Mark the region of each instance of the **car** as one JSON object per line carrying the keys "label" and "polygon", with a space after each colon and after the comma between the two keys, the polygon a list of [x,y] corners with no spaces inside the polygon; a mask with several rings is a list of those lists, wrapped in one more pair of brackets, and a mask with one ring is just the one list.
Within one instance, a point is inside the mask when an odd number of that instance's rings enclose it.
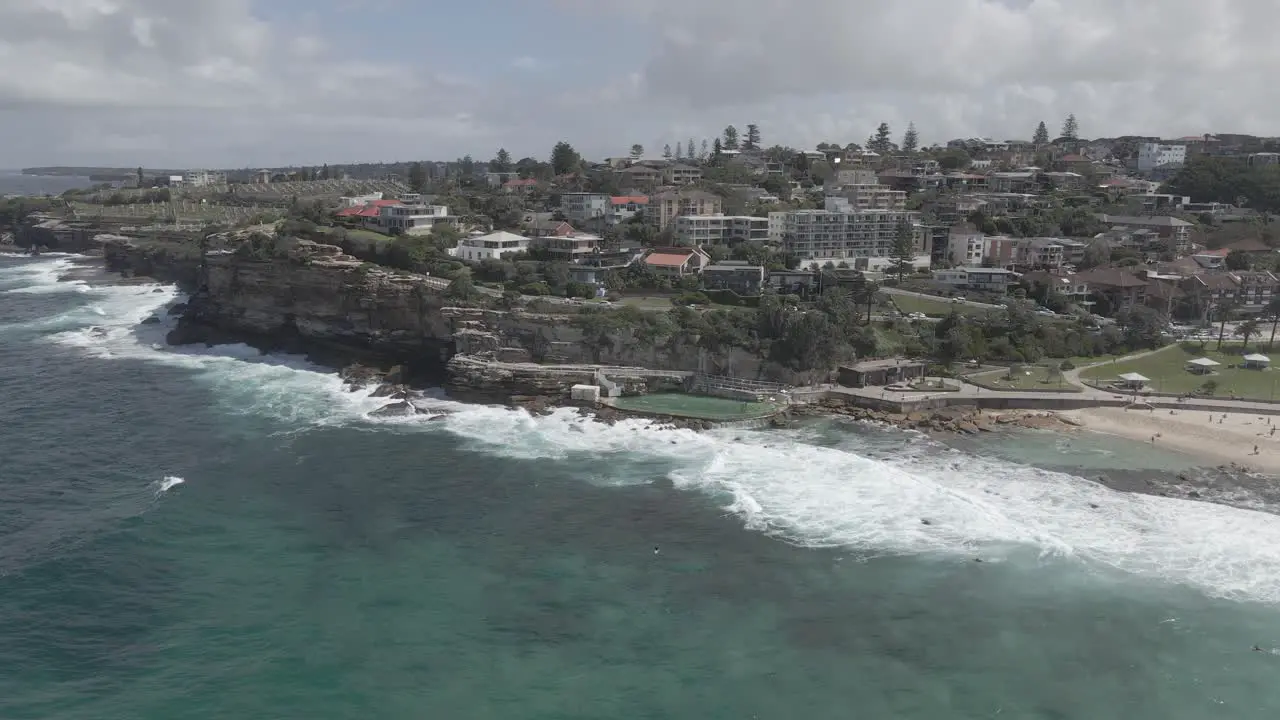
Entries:
{"label": "car", "polygon": [[908,318],[915,320],[923,320],[928,318],[924,313],[920,312],[913,312],[908,315]]}

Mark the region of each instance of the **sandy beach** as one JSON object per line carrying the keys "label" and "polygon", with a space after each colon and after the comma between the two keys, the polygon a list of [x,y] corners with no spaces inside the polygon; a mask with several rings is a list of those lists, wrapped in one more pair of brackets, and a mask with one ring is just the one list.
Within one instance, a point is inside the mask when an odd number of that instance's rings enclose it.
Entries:
{"label": "sandy beach", "polygon": [[1233,463],[1255,471],[1280,475],[1280,416],[1263,416],[1247,413],[1212,413],[1200,411],[1166,410],[1127,410],[1119,408],[1090,408],[1060,414],[1078,422],[1083,428],[1156,444],[1211,461],[1216,465]]}

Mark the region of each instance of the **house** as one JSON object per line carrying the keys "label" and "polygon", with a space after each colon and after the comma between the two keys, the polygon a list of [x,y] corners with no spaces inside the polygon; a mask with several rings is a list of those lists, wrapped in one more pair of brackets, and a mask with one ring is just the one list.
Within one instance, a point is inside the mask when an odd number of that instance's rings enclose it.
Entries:
{"label": "house", "polygon": [[1147,282],[1130,272],[1116,268],[1098,268],[1079,273],[1078,277],[1088,284],[1095,294],[1105,297],[1113,311],[1125,310],[1145,302]]}
{"label": "house", "polygon": [[864,361],[850,366],[839,366],[837,378],[840,385],[859,388],[868,387],[881,387],[926,376],[927,364],[923,362],[895,358],[889,359]]}
{"label": "house", "polygon": [[1225,246],[1224,249],[1229,252],[1240,252],[1256,256],[1267,255],[1272,253],[1273,249],[1259,238],[1245,238]]}
{"label": "house", "polygon": [[959,288],[1005,293],[1011,285],[1016,284],[1020,275],[1015,272],[1000,268],[970,267],[961,267],[952,269],[935,271],[933,275],[933,280],[938,283]]}
{"label": "house", "polygon": [[668,166],[662,170],[662,177],[666,184],[673,185],[685,185],[694,183],[702,178],[702,172],[700,168],[695,167],[679,163],[675,163]]}
{"label": "house", "polygon": [[988,188],[993,192],[1010,193],[1033,193],[1039,190],[1037,173],[1033,171],[1016,171],[1012,172],[992,172],[987,177]]}
{"label": "house", "polygon": [[533,238],[557,236],[562,237],[573,235],[576,231],[574,227],[566,221],[551,219],[536,218],[524,222],[524,231],[526,236]]}
{"label": "house", "polygon": [[630,195],[628,196],[610,196],[609,201],[609,206],[606,216],[606,225],[613,226],[628,221],[633,217],[644,212],[649,203],[649,197],[642,195]]}
{"label": "house", "polygon": [[1078,274],[1055,271],[1037,271],[1024,274],[1024,279],[1033,285],[1045,285],[1050,292],[1061,296],[1069,302],[1081,305],[1091,305],[1090,296],[1091,290],[1086,278]]}
{"label": "house", "polygon": [[686,248],[669,247],[653,249],[643,260],[645,266],[659,276],[671,279],[678,279],[687,275],[696,274],[711,261],[706,254],[695,248]]}
{"label": "house", "polygon": [[663,170],[638,164],[619,171],[616,173],[619,184],[625,188],[641,187],[642,188],[655,187],[661,184],[663,180]]}
{"label": "house", "polygon": [[601,237],[587,233],[571,232],[563,235],[538,236],[531,239],[530,247],[538,249],[556,261],[576,263],[595,254],[599,248]]}
{"label": "house", "polygon": [[396,204],[378,206],[377,226],[384,232],[390,233],[401,232],[408,235],[418,235],[430,233],[437,224],[456,223],[457,218],[448,215],[448,206],[417,204],[411,204],[401,201]]}
{"label": "house", "polygon": [[513,178],[504,182],[501,187],[502,191],[506,193],[527,194],[539,187],[539,180],[532,178]]}
{"label": "house", "polygon": [[1229,277],[1234,281],[1237,287],[1236,300],[1241,311],[1255,313],[1264,309],[1280,292],[1280,280],[1270,272],[1260,271],[1238,271],[1229,273]]}
{"label": "house", "polygon": [[1168,242],[1170,250],[1175,253],[1183,253],[1190,244],[1190,231],[1194,224],[1168,215],[1138,216],[1114,216],[1100,213],[1097,217],[1100,222],[1118,229],[1137,230],[1143,229],[1153,231],[1161,238]]}
{"label": "house", "polygon": [[1187,156],[1187,146],[1183,144],[1167,144],[1147,142],[1138,144],[1138,152],[1136,166],[1137,171],[1141,173],[1149,173],[1180,168],[1185,164]]}
{"label": "house", "polygon": [[773,288],[782,293],[796,294],[813,288],[818,284],[819,274],[813,271],[805,270],[776,270],[769,272],[767,280],[769,287]]}
{"label": "house", "polygon": [[1063,247],[1063,262],[1066,264],[1077,265],[1084,262],[1085,252],[1089,245],[1087,241],[1065,238],[1056,238],[1053,240]]}
{"label": "house", "polygon": [[740,295],[758,295],[765,280],[765,267],[758,265],[752,265],[744,261],[725,261],[708,265],[702,269],[703,284],[709,289],[722,289],[731,290]]}
{"label": "house", "polygon": [[530,239],[526,237],[505,231],[498,231],[485,235],[479,235],[467,237],[460,240],[455,248],[450,249],[449,253],[460,259],[470,261],[479,261],[493,259],[500,259],[527,251],[530,245]]}
{"label": "house", "polygon": [[251,179],[251,182],[257,184],[268,184],[272,182],[272,171],[265,169],[260,169],[254,173]]}
{"label": "house", "polygon": [[720,196],[706,191],[694,189],[682,189],[657,194],[650,196],[646,212],[646,220],[656,226],[659,231],[664,230],[678,217],[684,215],[714,215],[723,213],[723,202]]}

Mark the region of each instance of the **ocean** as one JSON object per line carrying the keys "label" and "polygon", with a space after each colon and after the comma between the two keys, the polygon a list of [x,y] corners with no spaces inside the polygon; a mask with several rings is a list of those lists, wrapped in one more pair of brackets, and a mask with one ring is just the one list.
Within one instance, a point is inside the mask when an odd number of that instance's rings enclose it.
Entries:
{"label": "ocean", "polygon": [[0,169],[0,199],[7,196],[44,195],[59,195],[68,190],[90,188],[94,183],[86,176],[42,176],[24,175],[18,170],[8,170]]}
{"label": "ocean", "polygon": [[825,420],[786,430],[695,432],[657,429],[640,420],[601,425],[566,409],[540,418],[507,408],[459,404],[437,391],[421,402],[438,418],[369,418],[382,401],[344,390],[334,374],[298,358],[262,356],[244,346],[176,350],[163,345],[166,307],[181,299],[171,287],[108,283],[76,257],[0,258],[0,718],[131,718],[556,718],[1018,718],[1162,720],[1280,716],[1280,519],[1264,497],[1236,497],[1233,506],[1112,490],[1097,475],[1196,473],[1194,460],[1107,437],[1001,436],[952,447],[918,434]]}

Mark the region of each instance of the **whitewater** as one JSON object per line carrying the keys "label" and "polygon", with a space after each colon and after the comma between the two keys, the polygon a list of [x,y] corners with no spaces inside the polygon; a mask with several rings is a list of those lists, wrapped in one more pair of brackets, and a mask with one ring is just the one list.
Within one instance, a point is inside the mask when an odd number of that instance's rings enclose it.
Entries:
{"label": "whitewater", "polygon": [[[377,432],[450,434],[467,450],[519,459],[554,462],[569,459],[595,460],[582,480],[604,487],[653,482],[652,467],[679,489],[716,498],[748,528],[802,546],[847,549],[853,558],[906,555],[960,561],[1008,562],[1029,552],[1042,560],[1065,560],[1110,577],[1115,574],[1190,586],[1212,597],[1268,604],[1280,603],[1280,516],[1208,503],[1114,491],[1086,478],[951,449],[922,435],[910,435],[902,452],[874,453],[854,434],[835,444],[817,442],[813,429],[698,432],[660,428],[640,419],[604,425],[567,408],[539,417],[520,410],[453,402],[441,393],[428,393],[414,402],[426,413],[409,418],[376,418],[369,414],[387,401],[347,389],[335,373],[295,357],[265,355],[243,345],[208,348],[168,347],[163,340],[173,323],[166,310],[182,300],[174,288],[155,284],[92,285],[81,280],[62,280],[76,258],[56,257],[0,269],[0,303],[5,294],[76,293],[81,303],[61,315],[0,326],[0,341],[10,332],[39,333],[41,340],[103,361],[132,360],[183,368],[211,388],[226,412],[269,416],[302,433],[313,427],[350,427]],[[184,482],[181,467],[156,483],[157,496]]]}

